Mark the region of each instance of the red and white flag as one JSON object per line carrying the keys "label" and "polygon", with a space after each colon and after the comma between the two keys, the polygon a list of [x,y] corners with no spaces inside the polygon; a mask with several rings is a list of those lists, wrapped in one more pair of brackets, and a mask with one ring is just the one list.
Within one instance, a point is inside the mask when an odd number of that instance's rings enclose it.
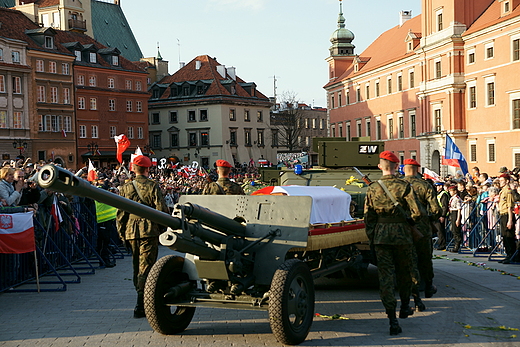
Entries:
{"label": "red and white flag", "polygon": [[67,135],[65,129],[62,129],[62,135],[63,137],[67,137]]}
{"label": "red and white flag", "polygon": [[93,165],[90,159],[89,158],[88,172],[87,179],[89,182],[93,181],[97,178],[97,174],[96,170]]}
{"label": "red and white flag", "polygon": [[0,253],[19,254],[35,251],[35,242],[33,220],[33,212],[28,213],[0,214]]}
{"label": "red and white flag", "polygon": [[427,168],[424,168],[424,170],[423,175],[425,179],[431,179],[436,182],[442,181],[439,175],[435,172]]}
{"label": "red and white flag", "polygon": [[51,209],[51,214],[54,220],[55,232],[59,230],[60,224],[63,220],[59,207],[59,203],[58,199],[55,194],[54,197],[53,203]]}
{"label": "red and white flag", "polygon": [[114,139],[117,145],[117,159],[121,164],[122,162],[122,155],[125,150],[130,146],[130,142],[126,135],[122,134],[121,135],[115,136],[114,135]]}
{"label": "red and white flag", "polygon": [[139,146],[137,146],[137,147],[134,154],[131,154],[131,158],[130,163],[132,164],[135,157],[142,155],[140,156],[144,155],[143,154]]}

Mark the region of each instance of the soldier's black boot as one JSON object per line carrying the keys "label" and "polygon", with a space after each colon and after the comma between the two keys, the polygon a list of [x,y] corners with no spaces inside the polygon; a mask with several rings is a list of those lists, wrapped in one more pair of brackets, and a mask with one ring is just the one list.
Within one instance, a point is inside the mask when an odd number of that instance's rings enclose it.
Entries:
{"label": "soldier's black boot", "polygon": [[389,319],[390,329],[390,335],[397,335],[402,332],[402,328],[400,327],[397,319],[395,310],[393,310],[387,309],[386,312]]}
{"label": "soldier's black boot", "polygon": [[425,288],[425,297],[427,298],[431,298],[436,292],[437,294],[437,287],[431,282],[427,282]]}
{"label": "soldier's black boot", "polygon": [[417,296],[416,298],[414,295],[414,300],[415,306],[417,310],[417,311],[421,312],[426,310],[426,306],[425,305],[422,301],[420,297]]}
{"label": "soldier's black boot", "polygon": [[134,318],[141,318],[145,317],[144,302],[144,293],[138,293],[137,302],[137,303],[134,310]]}
{"label": "soldier's black boot", "polygon": [[399,318],[404,319],[408,317],[409,316],[413,315],[414,311],[413,310],[409,305],[409,299],[408,302],[404,301],[401,301],[401,306],[399,314]]}
{"label": "soldier's black boot", "polygon": [[426,310],[426,306],[425,305],[422,301],[420,297],[419,290],[417,286],[416,285],[413,287],[412,294],[412,295],[414,299],[414,303],[417,310],[417,311],[421,312]]}

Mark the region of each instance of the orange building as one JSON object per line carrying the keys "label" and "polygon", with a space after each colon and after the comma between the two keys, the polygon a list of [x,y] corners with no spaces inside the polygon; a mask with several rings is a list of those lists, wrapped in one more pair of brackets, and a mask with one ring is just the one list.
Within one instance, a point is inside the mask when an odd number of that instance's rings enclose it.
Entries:
{"label": "orange building", "polygon": [[422,0],[422,15],[412,18],[411,11],[400,11],[399,25],[383,33],[360,55],[355,54],[353,42],[354,36],[345,26],[345,19],[341,12],[338,21],[338,28],[331,37],[329,64],[329,81],[325,87],[327,91],[331,135],[345,137],[369,136],[372,140],[385,140],[385,148],[396,153],[401,159],[413,157],[419,160],[422,165],[442,174],[449,173],[448,167],[440,165],[444,150],[446,133],[451,136],[464,155],[469,167],[476,166],[494,177],[501,166],[520,167],[520,82],[515,77],[520,58],[520,0]]}

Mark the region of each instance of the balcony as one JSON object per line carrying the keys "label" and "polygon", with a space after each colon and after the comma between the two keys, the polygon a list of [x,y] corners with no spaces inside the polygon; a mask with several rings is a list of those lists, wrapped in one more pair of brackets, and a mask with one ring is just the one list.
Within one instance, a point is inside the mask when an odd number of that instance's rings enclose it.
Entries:
{"label": "balcony", "polygon": [[69,30],[83,32],[87,31],[86,24],[86,20],[68,19]]}

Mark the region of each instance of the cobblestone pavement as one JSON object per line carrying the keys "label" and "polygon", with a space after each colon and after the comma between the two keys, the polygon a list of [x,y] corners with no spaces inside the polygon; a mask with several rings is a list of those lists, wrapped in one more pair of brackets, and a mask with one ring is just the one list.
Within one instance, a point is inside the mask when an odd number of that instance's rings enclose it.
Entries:
{"label": "cobblestone pavement", "polygon": [[[404,332],[396,337],[388,335],[388,324],[378,293],[376,272],[372,267],[364,280],[318,280],[316,284],[316,312],[323,316],[315,317],[309,336],[302,346],[520,346],[520,332],[509,328],[520,328],[518,316],[520,309],[520,265],[503,265],[480,258],[436,251],[437,258],[434,262],[438,292],[432,299],[425,299],[427,310],[399,320]],[[197,308],[194,319],[185,332],[179,335],[165,336],[154,332],[145,319],[132,319],[135,294],[132,287],[130,256],[119,260],[115,268],[97,270],[95,275],[83,275],[81,283],[69,284],[66,292],[18,293],[0,293],[0,346],[211,346],[280,346],[270,330],[266,312]],[[162,248],[161,255],[172,253],[167,249]],[[339,314],[343,319],[326,318]],[[474,265],[487,262],[485,266]]]}

